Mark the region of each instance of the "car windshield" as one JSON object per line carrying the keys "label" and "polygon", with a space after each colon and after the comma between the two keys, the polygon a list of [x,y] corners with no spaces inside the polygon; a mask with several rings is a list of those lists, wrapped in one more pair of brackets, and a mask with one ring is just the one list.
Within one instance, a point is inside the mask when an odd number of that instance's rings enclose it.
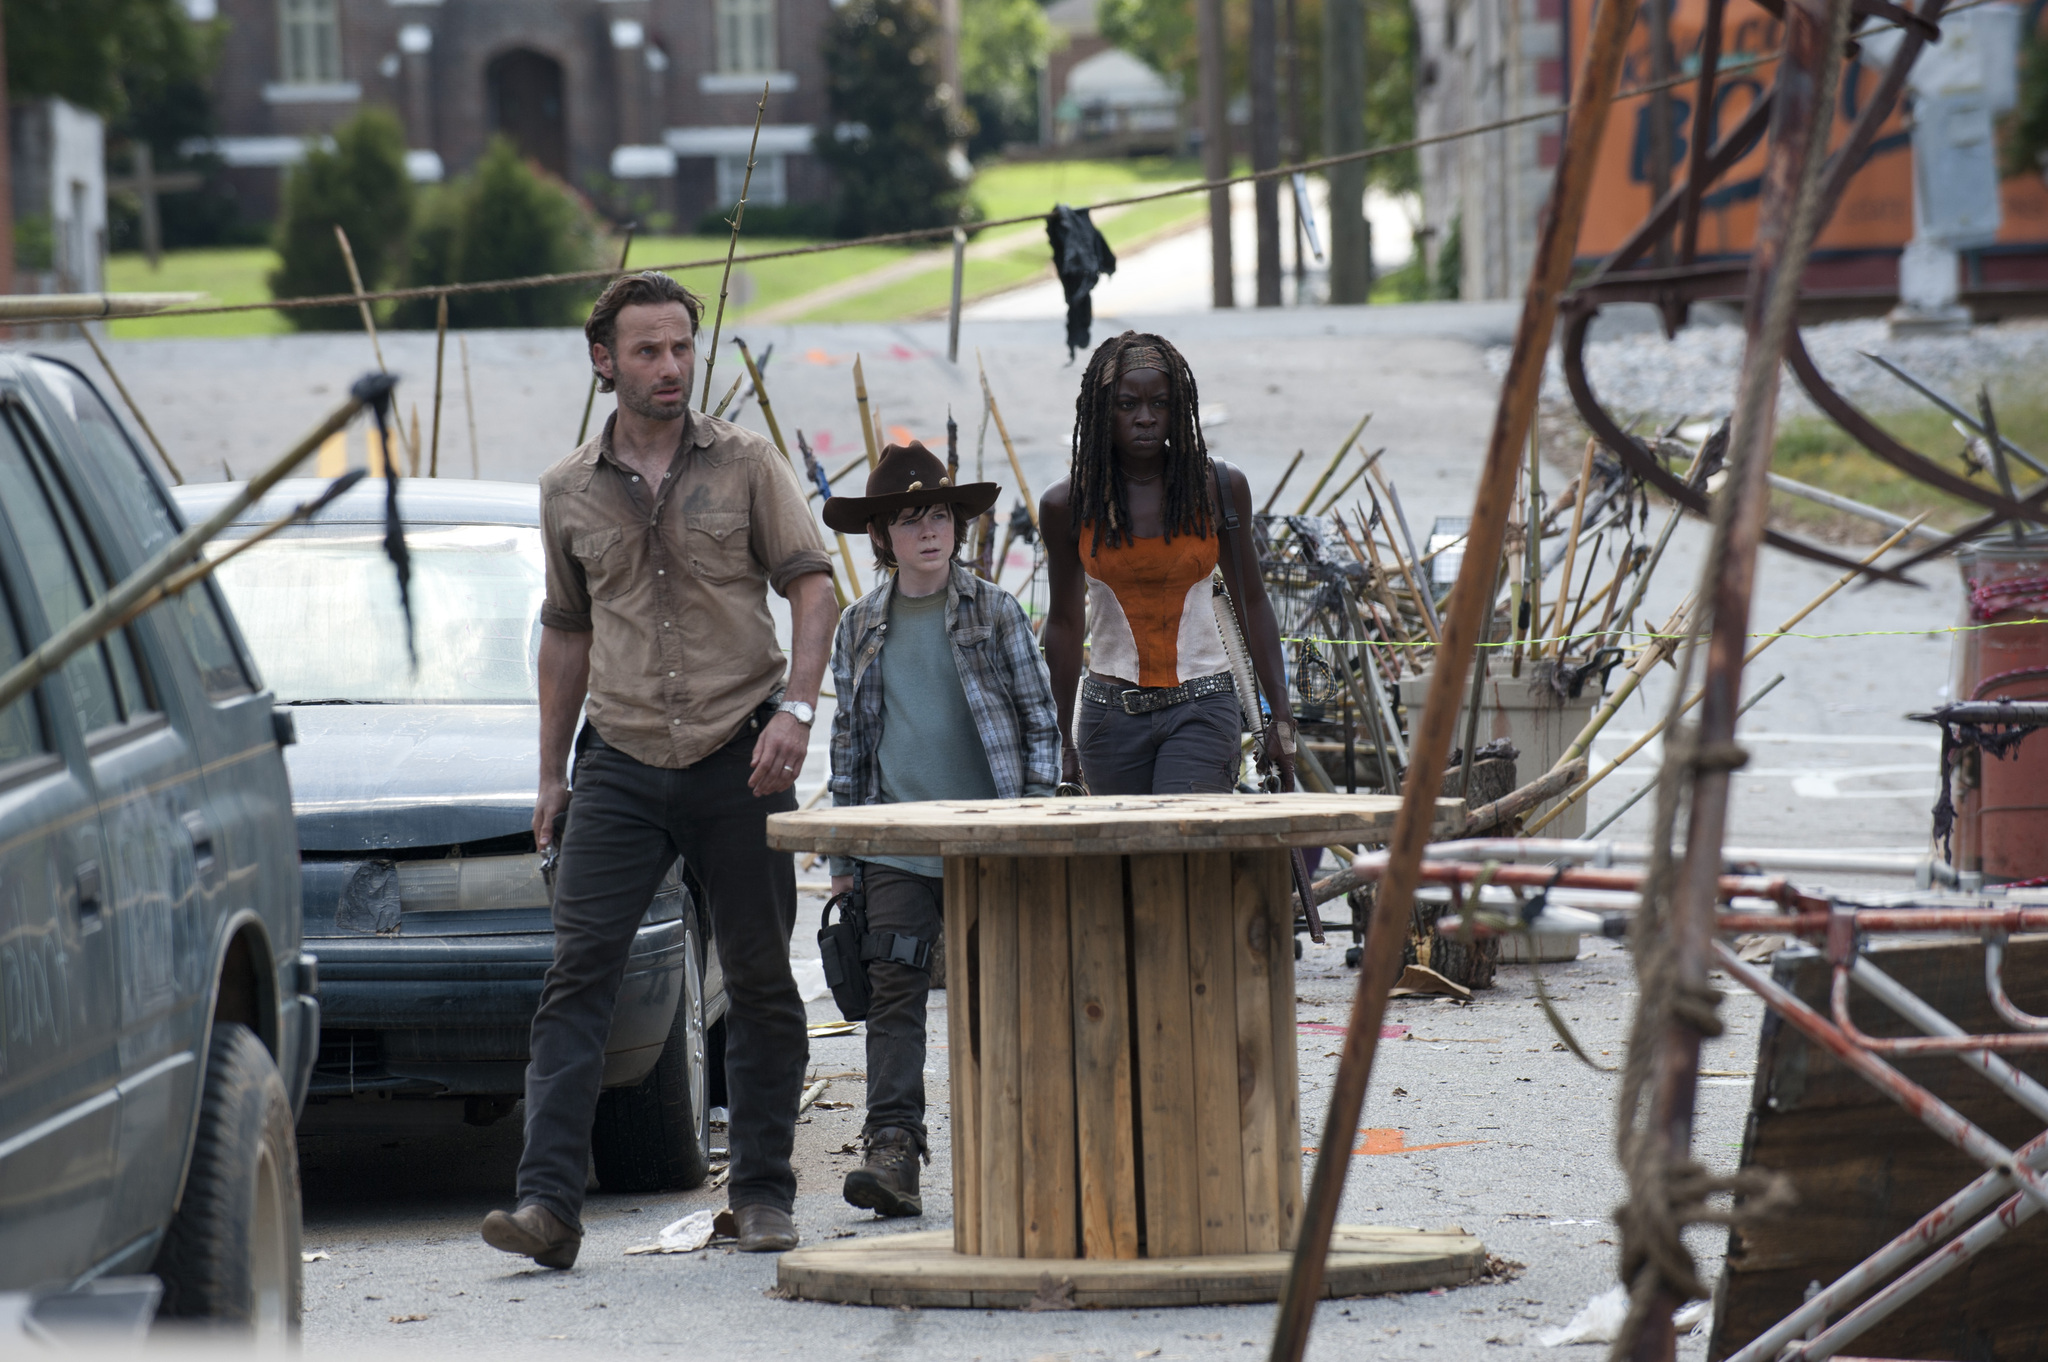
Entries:
{"label": "car windshield", "polygon": [[[277,698],[283,703],[537,703],[536,659],[544,576],[541,536],[534,527],[491,525],[420,526],[407,528],[417,669],[409,663],[394,570],[384,553],[381,525],[316,525],[280,534],[223,564],[216,573],[257,662]],[[207,551],[219,555],[233,542],[217,540]]]}

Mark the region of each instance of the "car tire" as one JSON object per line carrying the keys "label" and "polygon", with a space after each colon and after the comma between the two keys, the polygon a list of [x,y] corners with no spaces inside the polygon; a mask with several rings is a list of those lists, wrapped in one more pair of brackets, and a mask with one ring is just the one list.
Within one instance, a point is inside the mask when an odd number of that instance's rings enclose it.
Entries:
{"label": "car tire", "polygon": [[636,1086],[608,1090],[601,1093],[592,1130],[592,1158],[600,1185],[610,1192],[648,1192],[693,1189],[702,1185],[709,1173],[709,1104],[703,973],[697,933],[693,925],[686,930],[680,996],[667,1040],[652,1072]]}
{"label": "car tire", "polygon": [[271,1055],[248,1026],[217,1021],[208,1050],[197,1133],[182,1198],[151,1269],[165,1283],[160,1316],[208,1320],[252,1333],[261,1341],[289,1339],[297,1334],[301,1319],[301,1209],[299,1175],[290,1097]]}

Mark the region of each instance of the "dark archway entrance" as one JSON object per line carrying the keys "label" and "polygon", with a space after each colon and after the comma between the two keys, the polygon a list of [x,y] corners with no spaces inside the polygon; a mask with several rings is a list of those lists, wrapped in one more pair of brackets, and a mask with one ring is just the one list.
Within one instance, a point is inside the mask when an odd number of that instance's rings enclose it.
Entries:
{"label": "dark archway entrance", "polygon": [[524,155],[560,177],[568,178],[568,161],[564,106],[564,77],[560,62],[530,49],[516,49],[493,59],[486,71],[490,123],[493,131],[507,135]]}

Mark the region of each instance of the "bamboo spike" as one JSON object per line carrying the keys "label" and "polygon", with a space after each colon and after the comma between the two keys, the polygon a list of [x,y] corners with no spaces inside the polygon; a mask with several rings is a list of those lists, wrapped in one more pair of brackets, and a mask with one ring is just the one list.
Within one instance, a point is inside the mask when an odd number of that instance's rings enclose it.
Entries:
{"label": "bamboo spike", "polygon": [[[977,347],[977,364],[986,406],[991,415],[1017,481],[1019,493],[1035,532],[1039,527],[1039,513],[1014,446],[994,395]],[[1000,563],[996,570],[1000,575]]]}
{"label": "bamboo spike", "polygon": [[465,336],[458,337],[462,365],[469,445],[472,457],[472,479],[480,479],[480,457],[477,436],[469,355]]}
{"label": "bamboo spike", "polygon": [[[1622,581],[1637,563],[1639,553],[1646,553],[1648,550],[1631,550],[1622,560],[1608,582],[1588,601],[1582,588],[1579,605],[1562,631],[1565,636],[1573,636],[1588,610],[1606,600],[1607,605],[1598,628],[1589,632],[1595,636],[1603,632]],[[1588,584],[1595,565],[1588,563]]]}
{"label": "bamboo spike", "polygon": [[[864,595],[849,542],[844,532],[835,531],[838,547],[845,567],[848,587],[841,591],[836,573],[833,578],[835,590],[840,594],[840,606],[842,610],[853,601]],[[800,427],[796,432],[799,449],[808,467],[815,466],[815,457]],[[771,419],[770,424],[773,437],[788,459],[788,450],[782,444],[779,429]],[[751,369],[754,360],[742,345],[742,355]],[[765,389],[756,388],[764,394],[763,410],[769,410],[765,397]]]}
{"label": "bamboo spike", "polygon": [[727,256],[722,276],[711,347],[705,356],[705,393],[699,410],[709,407],[712,376],[722,332],[722,322],[729,289],[729,282],[756,159],[756,152],[770,84],[765,81],[758,106],[740,198],[733,216]]}
{"label": "bamboo spike", "polygon": [[1351,474],[1347,480],[1325,499],[1323,503],[1314,513],[1318,516],[1327,515],[1337,502],[1355,485],[1363,478],[1385,452],[1385,447],[1381,447],[1370,454],[1362,465]]}
{"label": "bamboo spike", "polygon": [[285,454],[246,482],[206,519],[189,527],[96,602],[0,676],[0,712],[61,667],[72,656],[119,627],[128,611],[181,569],[216,535],[320,447],[330,436],[343,429],[367,403],[353,393]]}
{"label": "bamboo spike", "polygon": [[372,345],[379,371],[388,373],[370,304],[364,297],[366,291],[346,230],[337,222],[333,230],[344,258],[363,325]]}
{"label": "bamboo spike", "polygon": [[407,477],[419,477],[419,460],[421,445],[421,431],[418,405],[415,401],[411,408],[410,433],[407,452]]}
{"label": "bamboo spike", "polygon": [[176,485],[183,485],[185,480],[181,472],[168,455],[163,445],[87,325],[80,321],[79,329],[133,417],[149,441]]}
{"label": "bamboo spike", "polygon": [[[1625,627],[1631,621],[1671,539],[1674,530],[1682,514],[1682,509],[1674,506],[1647,561],[1638,576],[1627,602],[1618,612],[1618,617]],[[1595,649],[1606,646],[1609,636],[1603,623],[1602,637],[1595,641]]]}
{"label": "bamboo spike", "polygon": [[1270,514],[1274,505],[1293,474],[1305,457],[1305,450],[1298,450],[1284,471],[1274,488],[1260,508],[1259,515]]}
{"label": "bamboo spike", "polygon": [[435,381],[429,472],[429,477],[438,477],[438,458],[441,432],[444,389],[445,345],[448,317],[448,295],[442,292],[437,299],[437,331]]}
{"label": "bamboo spike", "polygon": [[752,355],[745,341],[736,335],[734,343],[740,353],[748,375],[751,379],[755,398],[759,405],[773,442],[794,468],[794,461],[780,431],[765,385],[761,367]]}
{"label": "bamboo spike", "polygon": [[[1572,522],[1567,541],[1558,597],[1548,631],[1552,636],[1561,632],[1570,593],[1571,581],[1587,497],[1582,495],[1574,501]],[[1589,437],[1586,447],[1577,486],[1589,490],[1597,443]],[[1562,656],[1563,644],[1561,638],[1556,645],[1556,655]],[[1552,651],[1550,643],[1541,644],[1541,651],[1546,654]]]}
{"label": "bamboo spike", "polygon": [[[590,377],[577,442],[579,447],[585,442],[597,392],[599,378],[594,366]],[[625,272],[637,224],[630,221],[624,225],[624,237],[617,270],[621,275]],[[446,307],[446,295],[442,294],[442,316],[445,323]]]}
{"label": "bamboo spike", "polygon": [[868,465],[871,471],[879,465],[879,451],[875,428],[871,420],[869,397],[865,382],[861,357],[856,355],[852,371],[856,400]]}
{"label": "bamboo spike", "polygon": [[[1662,733],[1674,717],[1680,717],[1698,704],[1705,691],[1695,690],[1674,715],[1668,715],[1643,733],[1612,761],[1586,778],[1560,798],[1559,803],[1527,827],[1524,835],[1532,836]],[[1879,557],[1900,542],[1931,513],[1923,513],[1871,551],[1859,564],[1857,569],[1844,574],[1747,651],[1743,657],[1745,666],[1840,590],[1862,575],[1860,569],[1875,562]],[[1574,757],[1588,751],[1593,738],[1633,687],[1622,690],[1594,716],[1567,754]],[[1681,632],[1667,627],[1663,632]]]}
{"label": "bamboo spike", "polygon": [[870,466],[865,455],[855,455],[837,471],[828,476],[828,483],[834,485],[850,473],[857,469]]}
{"label": "bamboo spike", "polygon": [[1367,424],[1372,418],[1373,412],[1367,411],[1353,428],[1302,501],[1297,514],[1308,515],[1315,500],[1353,446]]}
{"label": "bamboo spike", "polygon": [[[1392,543],[1390,534],[1388,548],[1394,557],[1400,573],[1417,605],[1426,632],[1432,643],[1440,643],[1441,639],[1433,614],[1426,604],[1421,587],[1397,545]],[[1377,497],[1374,505],[1378,507]],[[1385,517],[1382,511],[1383,522]]]}
{"label": "bamboo spike", "polygon": [[[1393,550],[1418,604],[1431,641],[1441,644],[1442,629],[1433,598],[1425,592],[1425,584],[1409,573],[1407,560],[1419,558],[1414,541],[1395,490],[1378,469],[1374,467],[1368,471],[1385,496],[1394,516],[1389,526],[1389,548]],[[1397,524],[1407,548],[1406,560],[1393,542],[1392,528]],[[1382,523],[1389,523],[1383,512]]]}
{"label": "bamboo spike", "polygon": [[723,418],[728,406],[737,394],[741,385],[745,380],[745,374],[736,377],[724,396],[710,413],[714,419]]}

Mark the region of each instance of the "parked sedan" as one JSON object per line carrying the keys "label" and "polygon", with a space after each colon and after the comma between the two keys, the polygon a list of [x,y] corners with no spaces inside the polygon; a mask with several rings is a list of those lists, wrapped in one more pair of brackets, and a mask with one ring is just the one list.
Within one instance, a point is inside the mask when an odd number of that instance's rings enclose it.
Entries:
{"label": "parked sedan", "polygon": [[[360,1101],[461,1101],[467,1121],[485,1125],[507,1114],[523,1091],[529,1032],[552,951],[549,883],[530,828],[538,773],[537,653],[544,578],[537,489],[527,484],[406,481],[399,491],[410,558],[416,659],[408,655],[395,578],[383,548],[383,484],[367,480],[319,515],[224,564],[217,576],[269,685],[298,722],[289,766],[302,860],[305,936],[321,962],[323,1021],[308,1107]],[[720,1023],[727,1005],[709,927],[680,863],[666,877],[637,934],[617,1004],[592,1146],[603,1185],[632,1192],[699,1185],[708,1172],[709,1108],[721,1100]],[[244,518],[239,535],[318,493],[320,483],[286,481]],[[200,516],[227,495],[219,485],[179,489],[187,514]]]}

